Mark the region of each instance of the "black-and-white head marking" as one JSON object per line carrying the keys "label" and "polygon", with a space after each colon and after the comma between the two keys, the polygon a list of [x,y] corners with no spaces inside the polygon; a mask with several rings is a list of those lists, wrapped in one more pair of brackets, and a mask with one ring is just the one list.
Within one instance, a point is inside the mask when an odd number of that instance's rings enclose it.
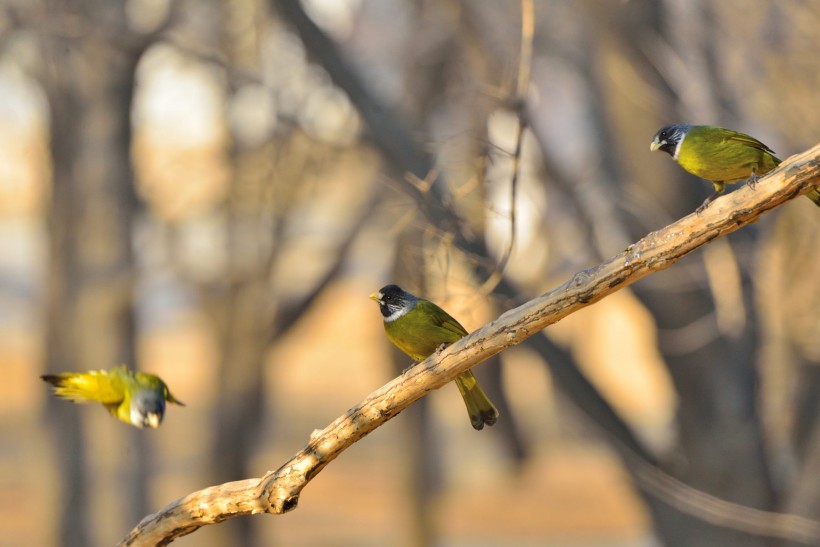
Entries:
{"label": "black-and-white head marking", "polygon": [[140,390],[135,396],[131,402],[130,413],[132,423],[141,428],[148,427],[157,428],[163,419],[165,408],[165,400],[162,394],[147,390]]}
{"label": "black-and-white head marking", "polygon": [[378,291],[376,297],[384,322],[392,322],[415,308],[418,298],[411,294],[406,292],[397,285],[391,284],[385,286]]}
{"label": "black-and-white head marking", "polygon": [[672,124],[663,127],[654,135],[653,140],[654,149],[659,149],[671,155],[674,160],[678,159],[681,144],[692,127],[692,124]]}

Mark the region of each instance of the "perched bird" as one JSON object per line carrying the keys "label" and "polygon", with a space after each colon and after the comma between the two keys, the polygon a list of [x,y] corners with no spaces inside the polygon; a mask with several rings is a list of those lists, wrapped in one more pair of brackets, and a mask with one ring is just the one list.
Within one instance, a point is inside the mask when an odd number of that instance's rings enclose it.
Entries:
{"label": "perched bird", "polygon": [[[654,136],[650,145],[650,151],[660,150],[666,152],[684,169],[690,173],[712,182],[715,190],[698,209],[698,213],[715,198],[724,191],[726,184],[748,181],[753,187],[759,176],[764,175],[778,166],[781,162],[770,148],[753,137],[735,131],[714,126],[682,124],[672,124],[661,128]],[[820,207],[820,188],[815,188],[805,195]]]}
{"label": "perched bird", "polygon": [[[384,287],[369,297],[379,304],[387,337],[398,348],[417,362],[424,360],[439,348],[453,343],[467,335],[467,331],[451,316],[434,303],[406,292],[396,285],[391,284]],[[465,403],[473,428],[480,430],[486,425],[491,426],[496,423],[498,411],[483,391],[473,373],[469,370],[456,377],[455,382]]]}
{"label": "perched bird", "polygon": [[148,373],[131,371],[121,364],[109,371],[92,371],[80,373],[64,373],[40,376],[42,379],[53,386],[55,395],[78,403],[99,402],[114,416],[124,422],[140,428],[149,427],[155,429],[160,425],[164,415],[166,401],[181,406],[185,405],[173,397],[165,383],[158,376]]}

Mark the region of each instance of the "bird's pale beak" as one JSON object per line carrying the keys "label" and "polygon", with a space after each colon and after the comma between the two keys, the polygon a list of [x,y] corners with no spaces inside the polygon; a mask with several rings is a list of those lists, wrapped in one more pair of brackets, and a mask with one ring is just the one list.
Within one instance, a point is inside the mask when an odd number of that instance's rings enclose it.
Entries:
{"label": "bird's pale beak", "polygon": [[381,304],[381,293],[377,292],[373,292],[369,297],[371,299],[380,304]]}
{"label": "bird's pale beak", "polygon": [[158,414],[154,413],[149,413],[146,418],[146,424],[153,429],[157,429],[160,424],[160,418]]}
{"label": "bird's pale beak", "polygon": [[655,151],[659,149],[665,142],[666,141],[662,142],[655,141],[653,140],[650,144],[650,151]]}

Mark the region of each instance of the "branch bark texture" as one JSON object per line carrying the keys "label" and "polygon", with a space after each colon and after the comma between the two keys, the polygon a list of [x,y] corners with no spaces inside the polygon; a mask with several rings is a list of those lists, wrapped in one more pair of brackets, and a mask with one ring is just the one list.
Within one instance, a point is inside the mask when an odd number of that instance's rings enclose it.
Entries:
{"label": "branch bark texture", "polygon": [[760,216],[820,184],[820,144],[805,152],[791,157],[759,182],[755,189],[745,187],[715,201],[699,215],[692,214],[646,236],[621,253],[592,268],[577,273],[565,283],[543,295],[507,312],[446,349],[409,369],[353,407],[323,430],[314,432],[306,446],[277,470],[266,473],[263,477],[227,483],[192,493],[172,503],[160,511],[147,516],[122,541],[120,545],[164,545],[205,525],[212,524],[240,515],[263,513],[283,514],[296,507],[302,490],[323,468],[349,447],[434,389],[438,389],[481,361],[523,341],[567,316],[653,273],[667,268],[702,245],[757,221]]}

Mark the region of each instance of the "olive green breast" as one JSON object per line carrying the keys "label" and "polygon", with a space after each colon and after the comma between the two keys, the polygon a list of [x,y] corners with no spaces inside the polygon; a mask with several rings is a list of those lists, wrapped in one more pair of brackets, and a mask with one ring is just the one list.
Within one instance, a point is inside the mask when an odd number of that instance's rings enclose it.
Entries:
{"label": "olive green breast", "polygon": [[458,340],[467,334],[466,330],[453,318],[438,306],[426,300],[419,300],[414,309],[393,321],[384,323],[385,332],[389,340],[402,351],[416,361],[423,360],[433,353],[443,344],[448,345]]}
{"label": "olive green breast", "polygon": [[679,149],[677,161],[685,170],[697,176],[710,181],[734,182],[750,178],[753,168],[757,175],[763,175],[776,167],[780,161],[767,146],[750,136],[734,131],[713,126],[693,126],[686,135]]}

